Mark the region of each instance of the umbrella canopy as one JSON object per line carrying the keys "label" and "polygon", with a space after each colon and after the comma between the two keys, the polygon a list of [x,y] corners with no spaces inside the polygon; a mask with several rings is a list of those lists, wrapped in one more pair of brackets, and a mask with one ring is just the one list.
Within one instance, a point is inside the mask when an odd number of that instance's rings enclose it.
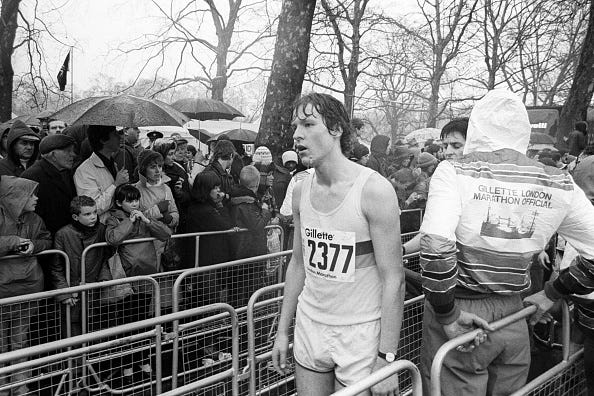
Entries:
{"label": "umbrella canopy", "polygon": [[227,136],[230,140],[235,141],[246,143],[252,143],[256,141],[257,133],[251,130],[243,129],[233,129],[226,131],[222,132],[216,136],[209,139],[208,142],[216,140],[223,134]]}
{"label": "umbrella canopy", "polygon": [[26,124],[27,126],[39,128],[41,127],[41,124],[37,117],[32,115],[21,115],[23,116],[18,116],[4,123],[10,126],[17,120],[19,120]]}
{"label": "umbrella canopy", "polygon": [[53,110],[45,110],[37,114],[36,118],[40,120],[49,119],[51,115],[55,113],[57,111]]}
{"label": "umbrella canopy", "polygon": [[207,98],[184,98],[186,99],[181,99],[171,104],[172,107],[193,119],[199,120],[226,119],[230,120],[236,117],[244,117],[243,114],[233,107],[221,101]]}
{"label": "umbrella canopy", "polygon": [[162,125],[181,126],[189,120],[186,116],[165,103],[160,101],[124,94],[114,96],[92,97],[80,100],[67,106],[50,116],[64,121],[71,125],[102,125],[132,127]]}
{"label": "umbrella canopy", "polygon": [[213,134],[204,129],[188,129],[189,132],[193,137],[206,144],[208,141],[213,135]]}
{"label": "umbrella canopy", "polygon": [[440,138],[441,129],[436,128],[422,128],[411,132],[404,137],[406,141],[414,139],[418,142],[423,143],[429,139],[434,139],[436,140]]}
{"label": "umbrella canopy", "polygon": [[530,137],[529,143],[532,145],[536,144],[553,145],[555,144],[555,139],[551,136],[545,133],[537,132],[531,132]]}

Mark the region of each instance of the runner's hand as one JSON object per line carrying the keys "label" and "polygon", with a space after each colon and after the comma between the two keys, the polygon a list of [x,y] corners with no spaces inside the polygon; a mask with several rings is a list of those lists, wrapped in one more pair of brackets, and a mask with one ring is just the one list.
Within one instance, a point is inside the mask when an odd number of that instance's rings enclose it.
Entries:
{"label": "runner's hand", "polygon": [[[549,311],[554,306],[554,301],[550,300],[545,294],[544,290],[527,297],[523,300],[525,306],[533,305],[537,306],[537,312],[533,314],[530,318],[529,322],[532,327],[537,323],[543,321],[543,317],[547,311]],[[546,322],[548,318],[544,317],[544,321]]]}
{"label": "runner's hand", "polygon": [[540,252],[537,258],[538,263],[544,268],[548,270],[551,270],[550,263],[550,259],[546,251],[541,251],[543,252]]}
{"label": "runner's hand", "polygon": [[[474,314],[465,311],[461,311],[459,316],[453,323],[443,326],[444,331],[448,338],[452,339],[479,328],[489,331],[493,331],[494,330],[487,321]],[[470,352],[474,350],[474,348],[486,341],[487,335],[485,332],[481,332],[475,337],[474,341],[456,348],[460,352]]]}
{"label": "runner's hand", "polygon": [[286,375],[290,373],[291,369],[287,363],[287,356],[289,349],[289,343],[288,336],[277,333],[272,351],[272,360],[275,371],[282,375]]}
{"label": "runner's hand", "polygon": [[[399,375],[395,374],[374,385],[371,389],[373,396],[395,396],[399,395],[399,385],[398,376]],[[390,364],[382,358],[377,358],[372,372],[378,371],[380,369]]]}

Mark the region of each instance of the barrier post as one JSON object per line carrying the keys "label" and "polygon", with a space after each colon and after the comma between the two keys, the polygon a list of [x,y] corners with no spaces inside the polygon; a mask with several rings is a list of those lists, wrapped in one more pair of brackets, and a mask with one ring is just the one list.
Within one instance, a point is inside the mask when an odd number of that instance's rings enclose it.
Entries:
{"label": "barrier post", "polygon": [[[441,371],[446,355],[452,350],[466,343],[473,341],[480,333],[485,331],[481,329],[476,329],[452,339],[443,344],[438,350],[433,360],[431,368],[431,395],[436,396],[441,396]],[[494,329],[496,331],[508,325],[525,318],[531,315],[537,311],[537,307],[532,305],[501,319],[491,323],[491,325]]]}

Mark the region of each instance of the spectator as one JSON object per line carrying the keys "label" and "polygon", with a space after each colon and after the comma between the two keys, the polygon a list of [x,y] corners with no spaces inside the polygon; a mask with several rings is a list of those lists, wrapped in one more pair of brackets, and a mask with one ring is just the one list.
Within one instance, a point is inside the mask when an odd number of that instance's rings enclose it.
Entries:
{"label": "spectator", "polygon": [[[72,137],[75,141],[75,152],[77,156],[74,163],[73,169],[75,169],[85,160],[91,155],[92,151],[88,142],[87,133],[88,125],[77,125],[75,126],[69,126],[64,129],[63,134]],[[84,142],[86,146],[86,152],[83,153],[82,147]]]}
{"label": "spectator", "polygon": [[48,125],[48,136],[63,133],[66,127],[66,123],[64,121],[56,119],[50,119]]}
{"label": "spectator", "polygon": [[241,228],[247,228],[250,232],[238,234],[236,238],[237,245],[235,251],[235,258],[246,258],[265,254],[267,253],[266,232],[264,228],[271,219],[271,213],[267,204],[261,203],[256,194],[260,179],[260,173],[255,167],[250,165],[243,168],[240,177],[240,186],[231,192],[230,200],[231,216],[235,225]]}
{"label": "spectator", "polygon": [[175,139],[176,149],[174,155],[174,163],[180,166],[185,172],[189,172],[188,165],[188,143],[187,139],[183,138],[180,136]]}
{"label": "spectator", "polygon": [[284,200],[286,191],[298,163],[298,157],[296,151],[288,150],[283,153],[281,157],[282,165],[274,164],[272,189],[276,203],[281,204]]}
{"label": "spectator", "polygon": [[93,151],[90,157],[83,162],[77,169],[74,175],[74,181],[78,195],[86,195],[92,198],[96,202],[99,218],[101,222],[106,221],[112,202],[114,193],[117,187],[129,182],[129,175],[126,169],[117,169],[113,156],[118,152],[122,137],[121,131],[117,131],[115,127],[91,125],[88,129],[88,141]]}
{"label": "spectator", "polygon": [[355,132],[357,140],[361,139],[364,131],[365,124],[363,120],[359,118],[355,117],[353,117],[351,121],[351,124]]}
{"label": "spectator", "polygon": [[[495,89],[487,93],[473,108],[470,119],[464,157],[454,163],[442,162],[432,177],[427,208],[421,229],[421,264],[423,271],[423,287],[426,297],[423,325],[423,348],[421,354],[421,369],[425,386],[428,390],[431,366],[435,352],[447,341],[477,328],[492,330],[489,324],[523,308],[521,294],[530,288],[529,270],[534,252],[542,251],[556,230],[590,260],[594,259],[594,211],[581,190],[576,188],[570,176],[556,168],[547,167],[525,156],[531,129],[525,105],[514,93]],[[530,349],[527,322],[519,321],[486,336],[481,332],[473,341],[458,348],[458,353],[449,354],[441,374],[443,395],[510,394],[525,384],[530,364]],[[546,301],[526,299],[545,310]],[[514,199],[532,194],[532,199]],[[561,291],[572,290],[566,286]]]}
{"label": "spectator", "polygon": [[[159,153],[151,150],[144,150],[139,157],[139,167],[138,171],[140,180],[135,185],[140,192],[140,202],[139,209],[149,219],[159,220],[165,224],[173,231],[174,231],[179,222],[179,215],[172,192],[166,183],[169,178],[162,171],[163,159]],[[165,243],[161,241],[154,241],[158,262],[157,266],[160,272],[164,270],[161,264],[161,256],[165,249]]]}
{"label": "spectator", "polygon": [[225,201],[235,185],[232,177],[228,172],[233,161],[235,149],[231,141],[227,140],[220,140],[219,138],[214,148],[212,162],[207,166],[203,172],[207,172],[210,171],[215,173],[220,180],[220,189],[226,196]]}
{"label": "spectator", "polygon": [[162,133],[158,131],[151,131],[147,133],[147,136],[149,140],[149,144],[144,148],[149,150],[153,149],[153,146],[157,139],[160,139],[164,137]]}
{"label": "spectator", "polygon": [[588,124],[584,121],[579,121],[575,123],[574,129],[568,136],[568,140],[569,154],[578,157],[583,150],[586,146],[587,132]]}
{"label": "spectator", "polygon": [[370,149],[371,153],[368,161],[366,166],[376,171],[386,178],[388,176],[387,161],[387,157],[390,138],[384,135],[377,135],[372,139]]}
{"label": "spectator", "polygon": [[585,193],[590,202],[594,205],[594,144],[590,144],[584,150],[584,155],[585,155],[575,167],[572,174],[575,182]]}
{"label": "spectator", "polygon": [[[52,263],[51,274],[52,285],[56,289],[60,289],[80,285],[82,277],[81,260],[83,251],[92,244],[105,242],[105,226],[98,219],[97,208],[94,200],[86,196],[76,196],[70,203],[70,224],[64,226],[55,234],[54,248],[65,252],[69,259],[70,266],[69,270],[70,282],[67,281],[66,267],[62,257],[58,256]],[[85,283],[91,283],[112,279],[108,264],[108,259],[114,254],[111,248],[95,248],[89,250],[85,259]],[[63,294],[55,298],[63,304],[71,306],[71,322],[72,336],[82,335],[81,316],[81,305],[78,295]]]}
{"label": "spectator", "polygon": [[[36,258],[31,255],[50,248],[52,244],[51,235],[46,229],[41,218],[34,213],[37,200],[35,193],[37,186],[37,182],[11,176],[2,176],[0,180],[0,256],[17,255],[22,257],[2,260],[0,267],[0,298],[4,298],[39,292],[44,289],[44,282],[43,271]],[[2,309],[0,315],[0,354],[28,347],[29,330],[31,319],[37,315],[37,304],[34,299],[25,304],[21,304],[18,309]],[[28,370],[12,372],[11,383],[24,382],[30,377]],[[13,390],[14,395],[23,395],[29,392],[26,383]],[[25,358],[10,361],[13,365],[28,360]],[[8,379],[5,375],[0,380],[0,385],[6,385]]]}
{"label": "spectator", "polygon": [[[228,210],[222,205],[222,201],[224,194],[220,188],[220,178],[213,172],[202,172],[196,176],[193,188],[192,195],[193,199],[188,209],[188,232],[200,232],[228,230],[234,227]],[[198,266],[207,266],[213,264],[229,261],[233,259],[229,239],[227,235],[212,235],[210,236],[201,236],[200,241],[199,256]]]}
{"label": "spectator", "polygon": [[161,154],[163,161],[163,170],[165,174],[170,180],[166,182],[172,192],[179,215],[179,222],[177,228],[177,233],[186,233],[186,215],[188,206],[191,200],[189,177],[187,172],[178,164],[174,160],[176,148],[176,143],[170,140],[164,139],[157,139],[154,143],[153,150]]}
{"label": "spectator", "polygon": [[356,143],[352,153],[351,160],[354,161],[363,166],[366,166],[368,162],[370,155],[369,149],[364,145],[360,143]]}
{"label": "spectator", "polygon": [[118,246],[118,251],[123,268],[127,276],[149,275],[157,272],[157,258],[153,242],[134,243],[121,245],[125,240],[153,237],[165,242],[171,235],[171,231],[165,224],[158,220],[148,218],[139,210],[141,193],[134,185],[125,184],[117,187],[114,193],[114,206],[109,212],[109,216],[106,223],[106,240],[110,245]]}
{"label": "spectator", "polygon": [[35,132],[21,121],[17,120],[12,125],[7,135],[7,156],[0,161],[0,175],[20,176],[24,170],[33,165],[38,156],[38,149],[40,138]]}
{"label": "spectator", "polygon": [[8,150],[8,144],[7,142],[8,138],[8,134],[10,130],[10,126],[6,123],[0,125],[0,160],[5,158],[7,156]]}
{"label": "spectator", "polygon": [[129,183],[134,183],[138,181],[138,175],[136,171],[137,165],[137,153],[136,149],[127,143],[126,133],[126,129],[118,131],[123,137],[122,143],[118,149],[117,153],[113,156],[115,164],[118,169],[125,169],[128,171],[129,179]]}
{"label": "spectator", "polygon": [[422,152],[419,156],[417,163],[417,167],[421,170],[421,174],[417,179],[417,184],[413,187],[413,191],[406,200],[404,204],[405,209],[425,208],[429,190],[429,183],[439,161],[434,156],[427,152]]}
{"label": "spectator", "polygon": [[39,183],[37,194],[39,200],[35,211],[43,220],[47,228],[53,235],[61,228],[70,222],[70,202],[76,195],[76,190],[73,179],[72,169],[76,155],[74,150],[75,140],[69,136],[61,134],[54,134],[46,137],[42,140],[39,147],[41,158],[34,164],[23,172],[21,176]]}
{"label": "spectator", "polygon": [[139,137],[140,131],[137,127],[129,127],[124,130],[125,145],[131,148],[134,158],[137,159],[140,153],[144,150],[140,143]]}

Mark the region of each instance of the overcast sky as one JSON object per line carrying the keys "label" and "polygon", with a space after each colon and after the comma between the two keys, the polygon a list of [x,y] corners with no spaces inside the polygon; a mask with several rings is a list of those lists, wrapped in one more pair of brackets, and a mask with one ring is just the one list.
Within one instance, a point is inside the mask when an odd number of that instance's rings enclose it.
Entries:
{"label": "overcast sky", "polygon": [[[143,60],[139,54],[124,56],[118,53],[117,49],[123,44],[144,35],[156,32],[162,22],[159,12],[151,0],[39,0],[40,17],[44,19],[57,38],[62,41],[63,45],[52,40],[45,43],[45,48],[49,75],[56,76],[69,49],[69,44],[74,47],[73,57],[74,61],[73,72],[75,91],[87,89],[93,82],[93,77],[101,73],[114,77],[116,81],[127,81],[136,75]],[[414,12],[416,8],[416,0],[381,1],[371,0],[370,4],[375,7],[380,6],[392,15]],[[28,66],[28,59],[22,50],[14,54],[14,68],[17,73],[24,71]],[[59,7],[59,12],[44,13],[49,9]],[[269,0],[279,6],[282,0]],[[223,6],[227,2],[223,0],[215,0]],[[169,0],[158,0],[166,5]],[[28,2],[25,0],[21,3],[26,7]],[[182,0],[173,0],[179,5]],[[69,79],[73,77],[71,72]]]}

